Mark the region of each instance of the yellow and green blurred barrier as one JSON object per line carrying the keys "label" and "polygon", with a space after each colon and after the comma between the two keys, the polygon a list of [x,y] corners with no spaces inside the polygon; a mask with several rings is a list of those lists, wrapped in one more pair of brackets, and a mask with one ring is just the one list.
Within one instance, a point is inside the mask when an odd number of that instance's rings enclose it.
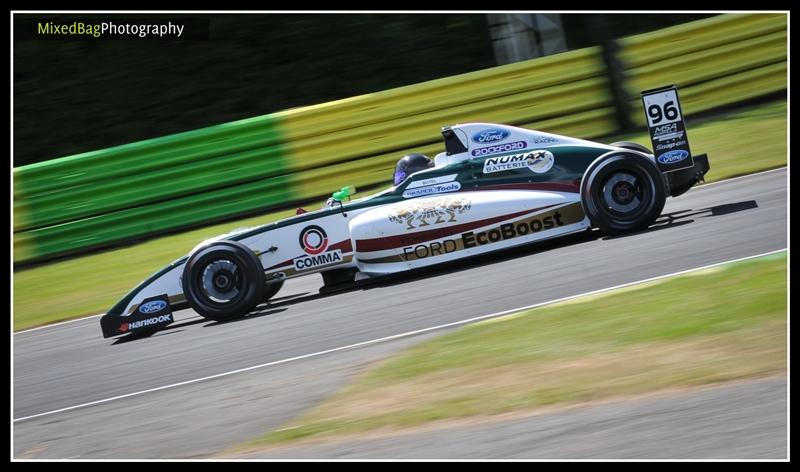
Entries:
{"label": "yellow and green blurred barrier", "polygon": [[625,38],[620,41],[622,63],[626,65],[627,87],[633,113],[637,113],[634,122],[641,122],[640,91],[671,84],[678,84],[682,108],[686,114],[696,113],[787,89],[787,14],[732,14],[718,16],[649,33]]}
{"label": "yellow and green blurred barrier", "polygon": [[[440,127],[470,121],[498,122],[587,138],[612,134],[618,127],[601,49],[593,47],[379,92],[291,110],[20,167],[14,169],[14,262],[36,261],[245,214],[321,198],[343,185],[366,186],[387,182],[397,158],[411,151],[432,154],[442,151]],[[624,64],[632,113],[641,114],[638,91],[675,83],[680,87],[684,112],[689,114],[786,89],[786,14],[736,14],[719,16],[621,40],[620,60]]]}

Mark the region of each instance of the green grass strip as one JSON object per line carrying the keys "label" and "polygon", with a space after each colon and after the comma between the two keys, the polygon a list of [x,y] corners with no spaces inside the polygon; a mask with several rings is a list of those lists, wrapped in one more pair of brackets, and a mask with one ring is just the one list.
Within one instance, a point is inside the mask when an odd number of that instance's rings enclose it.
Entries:
{"label": "green grass strip", "polygon": [[659,390],[685,388],[746,378],[786,374],[787,362],[787,261],[785,251],[776,255],[737,262],[547,306],[477,323],[418,345],[384,361],[359,377],[355,382],[279,430],[239,447],[245,449],[302,439],[400,429],[442,420],[522,412],[548,406],[582,403],[646,393]]}

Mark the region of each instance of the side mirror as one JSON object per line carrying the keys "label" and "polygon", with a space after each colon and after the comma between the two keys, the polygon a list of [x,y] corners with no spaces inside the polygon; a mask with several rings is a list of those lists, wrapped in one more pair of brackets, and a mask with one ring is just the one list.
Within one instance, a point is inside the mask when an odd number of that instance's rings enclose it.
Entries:
{"label": "side mirror", "polygon": [[347,186],[338,191],[333,193],[331,198],[335,201],[342,203],[341,202],[346,199],[349,199],[352,194],[356,193],[355,187],[351,186]]}

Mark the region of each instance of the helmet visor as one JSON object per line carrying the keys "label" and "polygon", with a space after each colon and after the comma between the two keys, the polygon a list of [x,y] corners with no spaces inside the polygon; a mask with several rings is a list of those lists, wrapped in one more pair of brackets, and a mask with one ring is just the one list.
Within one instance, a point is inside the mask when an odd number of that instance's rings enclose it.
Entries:
{"label": "helmet visor", "polygon": [[400,168],[396,169],[393,178],[393,183],[395,186],[403,182],[407,176],[407,172],[403,169],[398,169]]}

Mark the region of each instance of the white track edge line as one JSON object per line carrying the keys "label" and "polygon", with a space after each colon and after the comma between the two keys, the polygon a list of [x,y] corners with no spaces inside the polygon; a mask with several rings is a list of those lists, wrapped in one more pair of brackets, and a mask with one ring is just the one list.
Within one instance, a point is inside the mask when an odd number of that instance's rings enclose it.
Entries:
{"label": "white track edge line", "polygon": [[[760,175],[788,169],[788,167],[784,166],[759,172],[717,181],[706,183],[691,188],[690,191],[709,187],[715,185]],[[105,313],[93,315],[80,318],[58,322],[24,330],[13,332],[13,335],[21,334],[47,328],[50,328],[74,322],[90,319],[104,315]]]}
{"label": "white track edge line", "polygon": [[91,315],[79,318],[72,319],[50,324],[45,325],[37,327],[14,332],[13,334],[16,335],[49,328],[55,327],[66,324],[90,319],[102,316],[106,313],[101,313],[99,314]]}
{"label": "white track edge line", "polygon": [[789,248],[784,248],[764,253],[721,262],[645,279],[552,300],[467,319],[398,334],[317,352],[248,367],[172,384],[85,403],[25,417],[14,419],[14,423],[22,421],[109,402],[130,397],[227,376],[239,373],[277,365],[304,359],[375,344],[454,326],[471,323],[476,321],[503,316],[508,314],[552,304],[635,285],[727,264],[770,255],[785,251]]}
{"label": "white track edge line", "polygon": [[693,190],[696,190],[716,185],[747,178],[764,174],[772,173],[783,170],[788,170],[788,166],[783,166],[755,173],[737,176],[726,179],[705,183],[691,187],[687,194]]}

